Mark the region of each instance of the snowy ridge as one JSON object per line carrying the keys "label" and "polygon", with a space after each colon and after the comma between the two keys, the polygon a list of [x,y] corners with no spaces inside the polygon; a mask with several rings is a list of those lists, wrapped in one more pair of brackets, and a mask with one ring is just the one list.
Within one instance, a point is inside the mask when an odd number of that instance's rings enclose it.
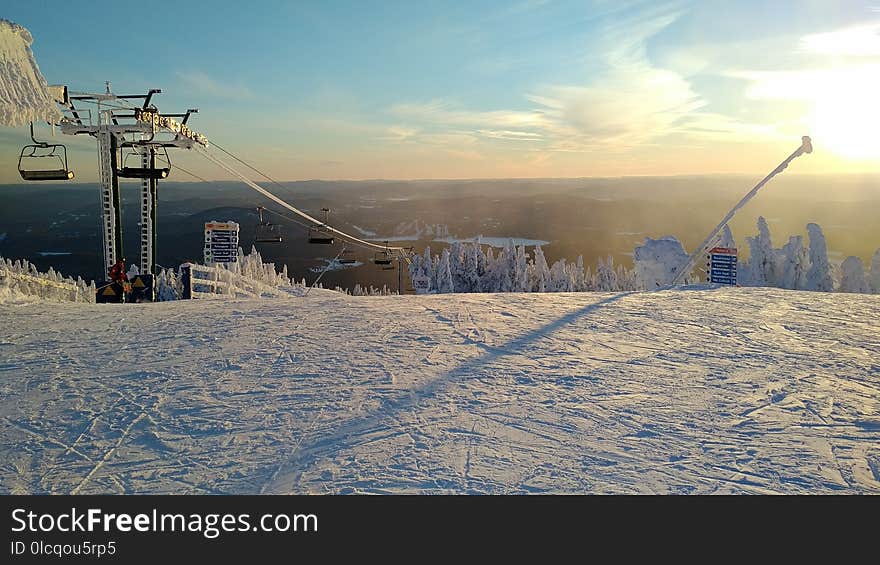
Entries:
{"label": "snowy ridge", "polygon": [[0,302],[25,301],[35,299],[75,302],[95,302],[95,286],[93,282],[87,284],[80,278],[74,279],[63,276],[50,267],[47,273],[40,273],[35,266],[27,261],[19,260],[13,261],[0,257]]}
{"label": "snowy ridge", "polygon": [[752,289],[693,287],[689,290],[614,293],[476,294],[358,298],[328,291],[290,300],[184,301],[131,307],[83,304],[0,306],[0,462],[0,492],[20,493],[880,493],[880,329],[880,296]]}

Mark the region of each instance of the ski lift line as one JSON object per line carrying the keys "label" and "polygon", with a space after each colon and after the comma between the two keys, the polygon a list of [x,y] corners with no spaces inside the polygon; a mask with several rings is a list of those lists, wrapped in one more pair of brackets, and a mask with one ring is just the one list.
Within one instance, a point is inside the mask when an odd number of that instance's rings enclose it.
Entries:
{"label": "ski lift line", "polygon": [[306,229],[307,230],[312,228],[313,226],[307,224],[296,219],[273,210],[263,207],[264,211],[278,216],[285,219]]}
{"label": "ski lift line", "polygon": [[183,172],[188,175],[201,181],[206,183],[210,183],[212,181],[209,181],[185,169],[178,164],[179,165],[175,165],[175,168],[180,171]]}
{"label": "ski lift line", "polygon": [[790,155],[745,195],[728,213],[690,257],[684,269],[680,271],[672,282],[672,286],[679,284],[692,270],[699,257],[710,249],[711,245],[727,223],[732,219],[736,212],[752,199],[762,187],[774,177],[785,170],[791,161],[803,154],[813,152],[810,136],[802,136],[802,145]]}
{"label": "ski lift line", "polygon": [[[280,188],[285,189],[287,188],[279,182],[229,151],[212,141],[212,146],[216,148],[230,157],[268,180]],[[375,248],[376,246],[367,242],[346,234],[329,226],[326,220],[317,227],[325,227],[354,243],[366,244],[371,248]],[[407,264],[411,264],[411,259],[408,253],[406,253],[407,249],[402,247],[389,247],[385,241],[385,251],[399,250]],[[292,218],[283,215],[271,210],[266,210],[280,216],[296,223]],[[309,230],[314,229],[314,226],[305,225],[300,223],[300,225]]]}
{"label": "ski lift line", "polygon": [[250,187],[271,200],[317,226],[322,227],[335,234],[352,244],[367,248],[394,251],[398,252],[401,255],[409,262],[405,247],[388,247],[369,242],[350,235],[335,228],[317,219],[289,204],[269,191],[250,180],[238,171],[225,163],[213,155],[205,148],[200,146],[194,147],[206,157],[206,158],[225,170],[229,173],[237,177]]}
{"label": "ski lift line", "polygon": [[281,188],[286,188],[279,182],[258,169],[252,165],[243,160],[217,144],[212,142],[213,146],[221,151],[238,162],[242,164],[258,174],[262,176],[274,184]]}
{"label": "ski lift line", "polygon": [[313,282],[306,291],[305,295],[307,296],[311,289],[318,283],[325,273],[329,270],[330,266],[337,262],[341,256],[345,253],[346,249],[344,245],[340,251],[332,261],[328,263],[319,275]]}

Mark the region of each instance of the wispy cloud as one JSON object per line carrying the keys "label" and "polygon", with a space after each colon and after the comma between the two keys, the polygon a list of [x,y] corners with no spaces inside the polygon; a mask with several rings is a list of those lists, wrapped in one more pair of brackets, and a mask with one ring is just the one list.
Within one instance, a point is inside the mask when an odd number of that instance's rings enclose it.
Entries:
{"label": "wispy cloud", "polygon": [[880,56],[880,20],[868,24],[850,27],[844,29],[828,32],[808,35],[801,39],[801,47],[803,51],[825,55],[836,55],[862,57]]}
{"label": "wispy cloud", "polygon": [[577,137],[585,146],[606,145],[634,145],[667,134],[687,116],[700,108],[705,104],[688,83],[675,73],[637,64],[617,69],[603,76],[592,86],[556,86],[545,88],[543,94],[529,96],[530,100],[542,106],[544,114],[553,125],[555,133]]}
{"label": "wispy cloud", "polygon": [[256,98],[255,94],[250,88],[245,85],[230,83],[223,83],[213,78],[204,72],[195,70],[197,71],[177,71],[175,74],[184,87],[196,94],[218,98],[232,99],[237,100],[246,100]]}
{"label": "wispy cloud", "polygon": [[390,113],[398,117],[421,121],[436,124],[444,124],[457,127],[464,126],[478,126],[494,128],[506,128],[528,126],[540,126],[544,120],[544,114],[539,111],[518,111],[506,110],[484,111],[470,111],[456,108],[451,102],[436,99],[422,103],[405,103],[393,105],[390,109]]}
{"label": "wispy cloud", "polygon": [[504,130],[491,130],[481,129],[476,132],[482,136],[487,138],[517,141],[522,141],[533,142],[540,141],[544,138],[541,134],[533,132]]}
{"label": "wispy cloud", "polygon": [[[706,103],[683,76],[673,71],[653,66],[646,56],[645,42],[677,20],[678,14],[662,10],[624,20],[613,19],[601,30],[600,50],[592,54],[605,69],[582,84],[553,84],[536,87],[532,93],[524,94],[524,102],[531,107],[523,110],[468,111],[444,100],[435,99],[427,102],[395,104],[390,110],[391,114],[410,123],[457,129],[467,128],[471,134],[492,141],[525,141],[542,144],[550,150],[571,151],[602,147],[629,147],[672,133],[688,132],[686,124]],[[715,120],[714,114],[702,114],[694,135],[704,135],[713,128],[726,130],[732,126],[727,120]]]}

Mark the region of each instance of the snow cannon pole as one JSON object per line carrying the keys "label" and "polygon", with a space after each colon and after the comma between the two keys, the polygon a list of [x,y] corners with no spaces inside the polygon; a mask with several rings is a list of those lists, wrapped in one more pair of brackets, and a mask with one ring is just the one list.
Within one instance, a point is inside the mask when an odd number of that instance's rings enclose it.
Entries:
{"label": "snow cannon pole", "polygon": [[812,152],[812,144],[809,136],[803,136],[801,146],[790,155],[745,195],[728,213],[689,258],[684,268],[680,271],[672,282],[672,287],[680,284],[687,275],[691,272],[699,258],[708,251],[719,234],[736,213],[740,209],[750,200],[754,197],[761,188],[774,177],[786,169],[791,161],[803,154]]}

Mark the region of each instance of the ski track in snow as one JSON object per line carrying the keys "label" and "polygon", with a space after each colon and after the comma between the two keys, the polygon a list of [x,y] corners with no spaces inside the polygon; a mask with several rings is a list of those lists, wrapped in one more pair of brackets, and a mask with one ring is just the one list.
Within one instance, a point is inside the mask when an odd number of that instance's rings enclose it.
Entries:
{"label": "ski track in snow", "polygon": [[170,302],[144,305],[24,304],[0,305],[0,493],[504,493],[880,493],[880,296],[793,292],[771,289],[708,289],[637,293],[525,294],[351,297],[325,291],[288,299]]}

